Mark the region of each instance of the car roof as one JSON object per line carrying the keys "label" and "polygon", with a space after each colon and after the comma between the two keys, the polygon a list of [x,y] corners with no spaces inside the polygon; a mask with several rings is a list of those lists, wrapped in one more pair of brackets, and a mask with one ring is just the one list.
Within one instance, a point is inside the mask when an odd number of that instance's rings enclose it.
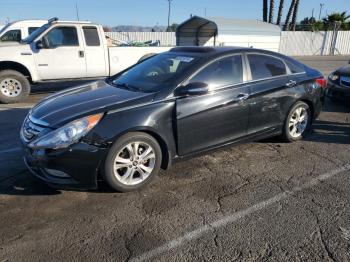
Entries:
{"label": "car roof", "polygon": [[232,53],[232,54],[237,53],[243,52],[252,53],[257,53],[275,56],[285,59],[286,57],[282,54],[271,51],[261,49],[242,47],[233,46],[219,47],[215,46],[211,47],[190,46],[186,47],[185,46],[183,47],[176,47],[169,50],[169,52],[172,52],[184,54],[190,54],[195,55],[201,57],[216,57]]}

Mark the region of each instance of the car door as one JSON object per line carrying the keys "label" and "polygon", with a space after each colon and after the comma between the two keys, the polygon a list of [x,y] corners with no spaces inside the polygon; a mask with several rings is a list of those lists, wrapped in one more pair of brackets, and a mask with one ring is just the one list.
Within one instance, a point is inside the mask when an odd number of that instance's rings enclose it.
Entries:
{"label": "car door", "polygon": [[245,99],[249,96],[248,89],[244,83],[244,74],[242,56],[239,54],[218,59],[206,66],[189,79],[186,84],[199,82],[207,84],[210,88],[210,92],[206,94],[193,96],[179,97],[176,100],[176,118],[178,150],[179,155],[184,155],[203,150],[220,145],[245,136],[249,117],[249,108]]}
{"label": "car door", "polygon": [[77,78],[81,78],[86,76],[86,64],[84,55],[84,51],[81,38],[79,40],[78,29],[76,26],[59,26],[54,27],[42,37],[43,47],[34,51],[34,57],[39,75],[42,80]]}
{"label": "car door", "polygon": [[282,59],[269,55],[257,53],[247,53],[246,57],[248,61],[248,74],[250,90],[250,96],[249,100],[250,108],[250,118],[247,132],[250,135],[262,132],[267,132],[276,128],[282,124],[285,118],[284,111],[282,110],[283,106],[294,94],[286,90],[290,80],[287,71],[287,67]]}
{"label": "car door", "polygon": [[83,26],[82,28],[83,32],[85,48],[86,73],[86,77],[100,77],[108,75],[108,70],[106,61],[108,60],[106,52],[105,54],[106,49],[103,44],[104,42],[100,39],[97,27],[95,26]]}

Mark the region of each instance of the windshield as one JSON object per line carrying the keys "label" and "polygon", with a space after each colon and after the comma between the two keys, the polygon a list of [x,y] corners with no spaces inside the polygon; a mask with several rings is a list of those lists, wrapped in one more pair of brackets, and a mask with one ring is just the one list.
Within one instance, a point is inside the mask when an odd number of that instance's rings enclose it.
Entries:
{"label": "windshield", "polygon": [[164,53],[150,58],[145,61],[141,63],[136,65],[125,72],[112,80],[112,84],[118,86],[129,89],[134,90],[145,92],[154,92],[159,91],[162,87],[167,86],[173,82],[179,75],[181,73],[187,70],[198,58],[194,57],[195,56],[182,55],[174,53]]}
{"label": "windshield", "polygon": [[27,43],[31,43],[40,35],[50,27],[50,25],[51,24],[47,23],[33,31],[28,37],[23,40],[23,42]]}

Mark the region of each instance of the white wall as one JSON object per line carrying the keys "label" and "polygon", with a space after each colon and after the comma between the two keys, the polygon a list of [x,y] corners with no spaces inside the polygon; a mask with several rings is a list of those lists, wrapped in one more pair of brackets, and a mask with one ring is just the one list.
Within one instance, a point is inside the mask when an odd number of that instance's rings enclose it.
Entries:
{"label": "white wall", "polygon": [[[310,32],[298,31],[295,32],[289,31],[285,32],[282,32],[280,48],[279,51],[284,54],[294,56],[317,55],[332,55],[332,42],[333,32],[331,31]],[[345,55],[350,54],[350,31],[339,31],[337,37],[336,43],[334,51],[334,55]]]}

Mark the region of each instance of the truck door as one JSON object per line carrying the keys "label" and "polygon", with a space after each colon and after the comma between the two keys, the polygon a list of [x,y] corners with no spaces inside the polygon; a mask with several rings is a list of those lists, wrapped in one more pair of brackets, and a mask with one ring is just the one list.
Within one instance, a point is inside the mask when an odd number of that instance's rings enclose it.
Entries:
{"label": "truck door", "polygon": [[81,38],[79,39],[78,31],[76,26],[65,25],[63,26],[59,25],[54,27],[41,38],[41,46],[35,46],[34,57],[37,69],[41,79],[44,80],[58,79],[77,78],[81,78],[86,76],[86,65],[84,51]]}
{"label": "truck door", "polygon": [[[85,49],[86,73],[86,77],[100,77],[108,75],[108,70],[107,63],[108,59],[107,54],[107,48],[104,44],[103,39],[100,39],[99,32],[96,26],[83,26],[82,28],[83,32]],[[104,38],[104,35],[100,36]]]}

